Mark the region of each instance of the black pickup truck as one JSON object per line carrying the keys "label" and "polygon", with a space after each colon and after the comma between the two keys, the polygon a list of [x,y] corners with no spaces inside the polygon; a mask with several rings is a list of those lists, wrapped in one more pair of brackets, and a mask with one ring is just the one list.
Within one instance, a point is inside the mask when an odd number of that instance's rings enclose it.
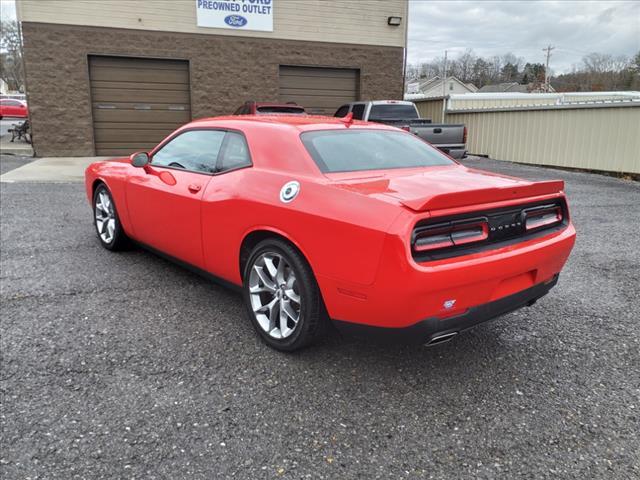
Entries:
{"label": "black pickup truck", "polygon": [[414,103],[406,101],[381,100],[379,101],[353,102],[342,106],[335,112],[334,117],[343,117],[351,112],[354,119],[382,123],[398,127],[413,133],[454,158],[459,159],[466,155],[466,138],[467,132],[464,124],[433,124],[430,119],[421,119]]}

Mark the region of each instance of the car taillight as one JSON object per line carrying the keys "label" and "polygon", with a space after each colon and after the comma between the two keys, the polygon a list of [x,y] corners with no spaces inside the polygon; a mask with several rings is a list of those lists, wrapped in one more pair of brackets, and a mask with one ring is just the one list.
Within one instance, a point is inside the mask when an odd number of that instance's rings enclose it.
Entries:
{"label": "car taillight", "polygon": [[487,240],[489,231],[488,222],[486,218],[476,218],[467,220],[438,224],[418,229],[415,233],[413,243],[413,247],[416,252],[422,252],[479,242]]}
{"label": "car taillight", "polygon": [[406,125],[404,126],[399,127],[403,130],[406,130],[404,131],[410,132],[410,126]]}
{"label": "car taillight", "polygon": [[464,126],[463,131],[463,139],[462,143],[465,144],[467,143],[467,128],[468,127]]}
{"label": "car taillight", "polygon": [[556,205],[536,207],[524,210],[523,212],[525,223],[525,230],[530,231],[559,224],[563,221],[563,213],[561,207]]}

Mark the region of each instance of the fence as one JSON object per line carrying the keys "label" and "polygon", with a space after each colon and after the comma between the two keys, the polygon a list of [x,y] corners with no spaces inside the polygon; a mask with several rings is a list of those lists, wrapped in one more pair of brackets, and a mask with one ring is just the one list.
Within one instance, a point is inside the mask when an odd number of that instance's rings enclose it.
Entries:
{"label": "fence", "polygon": [[[444,123],[465,123],[468,129],[467,149],[472,153],[486,155],[492,158],[533,164],[640,174],[640,93],[607,92],[592,94],[556,94],[485,95],[478,99],[479,94],[453,95],[448,100]],[[437,122],[442,122],[442,98],[415,99],[420,114]]]}

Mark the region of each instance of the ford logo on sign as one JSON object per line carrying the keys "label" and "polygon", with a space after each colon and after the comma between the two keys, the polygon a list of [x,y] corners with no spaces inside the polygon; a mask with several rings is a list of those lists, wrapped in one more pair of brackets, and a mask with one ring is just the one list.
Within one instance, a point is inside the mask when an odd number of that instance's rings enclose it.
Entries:
{"label": "ford logo on sign", "polygon": [[236,27],[236,28],[245,26],[247,23],[247,19],[244,17],[240,15],[230,15],[226,17],[225,16],[224,22],[228,25],[232,27]]}

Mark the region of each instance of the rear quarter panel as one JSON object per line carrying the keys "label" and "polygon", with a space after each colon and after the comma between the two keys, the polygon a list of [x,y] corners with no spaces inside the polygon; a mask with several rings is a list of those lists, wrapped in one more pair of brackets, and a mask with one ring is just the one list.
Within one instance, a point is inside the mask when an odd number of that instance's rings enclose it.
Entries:
{"label": "rear quarter panel", "polygon": [[[275,232],[290,240],[305,255],[317,277],[323,276],[362,285],[370,284],[375,278],[387,229],[401,212],[398,206],[329,186],[314,178],[286,175],[273,171],[249,168],[229,173],[212,179],[204,193],[202,206],[204,255],[207,271],[238,284],[242,281],[239,267],[240,247],[244,238],[252,232],[260,230]],[[288,181],[298,180],[301,186],[299,195],[290,203],[280,202],[280,190]]]}

